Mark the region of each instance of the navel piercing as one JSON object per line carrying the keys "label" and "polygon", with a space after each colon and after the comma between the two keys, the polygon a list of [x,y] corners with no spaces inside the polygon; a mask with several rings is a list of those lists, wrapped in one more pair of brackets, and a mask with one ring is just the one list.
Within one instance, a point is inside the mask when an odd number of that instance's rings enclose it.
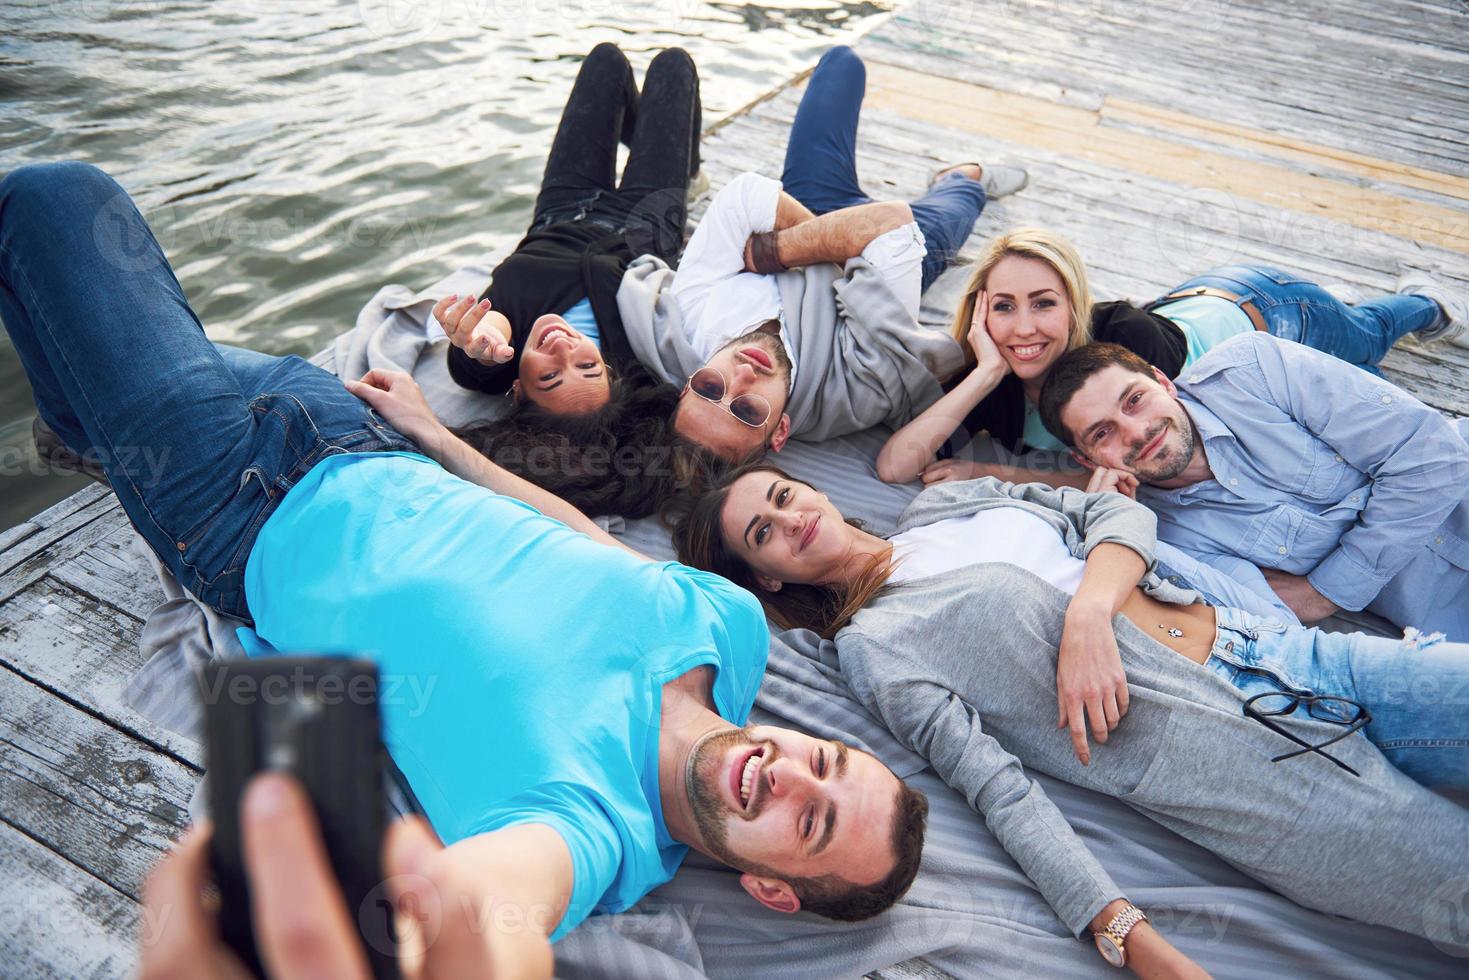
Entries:
{"label": "navel piercing", "polygon": [[1176,628],[1167,627],[1162,624],[1158,624],[1158,628],[1161,630],[1165,630],[1170,637],[1176,638],[1180,638],[1184,637],[1184,632]]}

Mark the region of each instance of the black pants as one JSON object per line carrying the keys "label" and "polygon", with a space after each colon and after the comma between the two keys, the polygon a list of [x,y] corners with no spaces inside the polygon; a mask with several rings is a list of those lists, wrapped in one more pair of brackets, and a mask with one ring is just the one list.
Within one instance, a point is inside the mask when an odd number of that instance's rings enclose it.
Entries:
{"label": "black pants", "polygon": [[[532,230],[559,222],[588,220],[628,235],[635,251],[654,254],[673,262],[682,248],[687,207],[686,194],[690,177],[698,171],[701,110],[697,70],[688,53],[677,47],[658,53],[647,70],[641,95],[625,55],[614,44],[602,43],[584,59],[557,130],[535,206]],[[615,183],[618,141],[628,144],[630,152],[620,183]]]}

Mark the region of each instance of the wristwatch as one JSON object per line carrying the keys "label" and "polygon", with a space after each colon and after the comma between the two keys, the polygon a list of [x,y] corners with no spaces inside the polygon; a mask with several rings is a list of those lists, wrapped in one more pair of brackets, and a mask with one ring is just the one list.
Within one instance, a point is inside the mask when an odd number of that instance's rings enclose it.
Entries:
{"label": "wristwatch", "polygon": [[1127,962],[1125,942],[1131,930],[1140,922],[1147,920],[1147,916],[1137,907],[1129,903],[1113,917],[1102,931],[1094,933],[1094,940],[1099,952],[1112,967],[1123,968]]}

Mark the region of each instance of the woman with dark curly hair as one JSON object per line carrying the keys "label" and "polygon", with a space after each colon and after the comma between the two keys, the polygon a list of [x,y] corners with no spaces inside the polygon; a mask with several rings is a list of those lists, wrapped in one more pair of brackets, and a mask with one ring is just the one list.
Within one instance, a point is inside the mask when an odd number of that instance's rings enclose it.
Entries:
{"label": "woman with dark curly hair", "polygon": [[[531,403],[546,416],[589,416],[610,406],[617,386],[625,392],[640,375],[619,314],[616,294],[627,265],[640,254],[652,254],[673,262],[683,246],[689,180],[699,169],[700,104],[698,71],[683,49],[667,49],[652,59],[640,93],[627,57],[612,43],[596,46],[583,61],[554,138],[529,229],[514,251],[494,270],[491,283],[481,296],[445,296],[432,311],[450,339],[448,371],[459,386],[510,397],[519,404]],[[629,145],[628,161],[618,183],[616,165],[619,141]]]}
{"label": "woman with dark curly hair", "polygon": [[608,404],[588,414],[556,414],[527,399],[515,403],[508,414],[496,420],[473,422],[454,431],[456,435],[496,464],[574,504],[583,513],[638,518],[653,514],[659,501],[678,491],[688,492],[717,464],[711,453],[674,435],[669,419],[681,393],[676,386],[653,382],[638,365],[626,376],[612,379]]}

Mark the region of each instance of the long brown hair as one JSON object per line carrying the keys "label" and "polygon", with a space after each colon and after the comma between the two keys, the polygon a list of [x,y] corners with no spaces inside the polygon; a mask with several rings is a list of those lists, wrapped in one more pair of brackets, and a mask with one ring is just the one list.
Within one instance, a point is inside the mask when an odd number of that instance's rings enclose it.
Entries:
{"label": "long brown hair", "polygon": [[[776,466],[758,462],[732,469],[698,495],[672,498],[665,503],[662,516],[673,532],[673,540],[680,562],[717,574],[754,593],[761,602],[770,620],[780,629],[808,629],[829,640],[848,624],[859,610],[884,591],[892,571],[892,563],[874,558],[852,586],[785,583],[781,589],[773,592],[762,588],[752,567],[728,546],[721,529],[722,514],[732,484],[745,475],[764,472],[789,482],[798,482]],[[861,522],[848,519],[847,523],[860,528]]]}

